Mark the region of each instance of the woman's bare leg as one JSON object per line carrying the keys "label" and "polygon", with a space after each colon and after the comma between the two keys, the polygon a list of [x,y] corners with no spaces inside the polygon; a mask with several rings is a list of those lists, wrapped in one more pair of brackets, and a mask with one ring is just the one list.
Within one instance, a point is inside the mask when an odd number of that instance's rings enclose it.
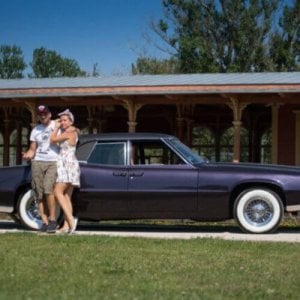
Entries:
{"label": "woman's bare leg", "polygon": [[66,191],[65,196],[66,199],[68,203],[71,214],[73,215],[73,208],[71,200],[72,194],[73,193],[73,189],[74,189],[72,185],[69,185]]}
{"label": "woman's bare leg", "polygon": [[74,224],[74,219],[72,213],[72,209],[70,208],[69,199],[65,194],[71,185],[67,183],[56,183],[54,190],[54,193],[57,200],[64,213],[65,220],[70,228],[72,228]]}
{"label": "woman's bare leg", "polygon": [[73,218],[73,224],[71,228],[70,229],[70,233],[73,233],[76,229],[77,224],[78,220],[79,219],[76,219],[73,215],[73,209],[72,200],[71,202],[72,195],[74,188],[72,185],[70,185],[67,190],[66,194],[65,195],[68,200],[70,206],[70,210],[72,214]]}
{"label": "woman's bare leg", "polygon": [[[67,189],[65,193],[64,194],[66,202],[68,205],[69,206],[68,209],[73,216],[73,209],[71,199],[72,194],[73,190],[73,186],[70,185]],[[70,229],[69,225],[65,218],[63,226],[60,229],[60,231],[66,231]]]}

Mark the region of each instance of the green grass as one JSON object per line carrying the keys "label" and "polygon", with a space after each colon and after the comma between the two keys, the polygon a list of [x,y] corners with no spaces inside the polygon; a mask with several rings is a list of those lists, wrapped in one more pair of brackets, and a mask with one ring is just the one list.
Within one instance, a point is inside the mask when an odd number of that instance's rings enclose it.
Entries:
{"label": "green grass", "polygon": [[241,242],[206,239],[184,240],[158,240],[134,238],[118,238],[95,236],[53,236],[25,233],[21,234],[0,234],[0,299],[173,299],[298,299],[300,294],[300,244]]}

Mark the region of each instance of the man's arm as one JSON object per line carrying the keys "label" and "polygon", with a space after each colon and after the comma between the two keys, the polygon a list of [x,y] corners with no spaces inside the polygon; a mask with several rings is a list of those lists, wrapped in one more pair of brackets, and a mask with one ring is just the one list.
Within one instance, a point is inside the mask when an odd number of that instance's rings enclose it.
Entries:
{"label": "man's arm", "polygon": [[37,143],[32,141],[30,144],[29,149],[25,152],[22,153],[22,155],[23,159],[28,160],[32,160],[34,158],[36,151],[37,147]]}

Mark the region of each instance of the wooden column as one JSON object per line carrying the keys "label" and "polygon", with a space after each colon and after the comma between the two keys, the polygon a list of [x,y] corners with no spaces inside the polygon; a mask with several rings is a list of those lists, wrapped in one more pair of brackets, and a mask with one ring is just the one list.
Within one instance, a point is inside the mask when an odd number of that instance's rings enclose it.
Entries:
{"label": "wooden column", "polygon": [[26,108],[30,111],[31,115],[31,122],[30,124],[31,128],[35,127],[37,124],[37,117],[36,104],[31,102],[25,101]]}
{"label": "wooden column", "polygon": [[295,135],[295,164],[296,166],[300,166],[300,111],[294,111],[294,112],[296,116],[296,121],[295,128],[296,126]]}
{"label": "wooden column", "polygon": [[178,138],[182,141],[184,141],[183,134],[184,118],[180,117],[179,117],[177,118],[176,119],[176,134]]}
{"label": "wooden column", "polygon": [[277,104],[272,104],[272,150],[271,148],[272,154],[272,164],[277,164],[278,162],[278,112],[280,104],[275,103]]}
{"label": "wooden column", "polygon": [[129,121],[127,122],[128,126],[128,132],[131,133],[135,133],[136,131],[136,127],[138,123],[136,122]]}
{"label": "wooden column", "polygon": [[[187,104],[178,103],[176,106],[177,117],[176,118],[176,134],[179,139],[185,143],[190,146],[192,144],[191,137],[192,129],[194,114],[195,105],[191,104]],[[173,97],[170,99],[174,99],[179,100],[179,98],[175,98]]]}
{"label": "wooden column", "polygon": [[10,120],[8,119],[7,112],[4,120],[3,119],[4,127],[4,131],[3,142],[4,146],[3,151],[3,166],[9,166],[9,148],[10,144],[9,133],[9,126]]}
{"label": "wooden column", "polygon": [[123,99],[123,105],[128,112],[128,123],[127,121],[128,127],[128,132],[132,133],[136,132],[136,127],[138,123],[136,122],[136,118],[138,110],[144,105],[136,103],[132,100],[127,99]]}
{"label": "wooden column", "polygon": [[93,118],[89,116],[87,119],[88,127],[88,133],[91,134],[93,133],[93,123],[94,119]]}
{"label": "wooden column", "polygon": [[242,122],[238,121],[233,121],[234,131],[234,138],[233,155],[233,162],[238,163],[240,160],[240,136],[241,126]]}
{"label": "wooden column", "polygon": [[17,130],[16,139],[16,165],[18,165],[22,164],[22,125],[20,121],[18,120],[16,123],[16,132]]}
{"label": "wooden column", "polygon": [[187,125],[185,126],[187,127],[186,130],[186,141],[185,141],[187,145],[191,147],[192,145],[192,131],[194,122],[195,121],[191,119],[187,119],[186,122]]}
{"label": "wooden column", "polygon": [[245,103],[240,103],[239,99],[233,97],[229,97],[230,99],[230,103],[228,104],[232,110],[233,112],[233,117],[234,119],[232,123],[233,123],[234,129],[234,137],[233,156],[233,162],[239,162],[240,160],[240,136],[242,121],[241,123],[243,109],[249,104]]}
{"label": "wooden column", "polygon": [[95,125],[95,121],[96,107],[92,106],[87,106],[88,118],[87,116],[88,133],[91,134],[95,133],[94,130]]}

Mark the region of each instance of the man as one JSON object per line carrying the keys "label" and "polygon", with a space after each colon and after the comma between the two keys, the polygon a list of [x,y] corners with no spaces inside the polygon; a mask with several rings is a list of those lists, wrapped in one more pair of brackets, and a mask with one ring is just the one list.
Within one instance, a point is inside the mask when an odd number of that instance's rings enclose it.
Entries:
{"label": "man", "polygon": [[48,107],[43,105],[39,105],[37,112],[40,124],[34,127],[30,135],[30,147],[23,155],[24,160],[31,160],[32,180],[32,187],[35,191],[37,196],[39,213],[43,223],[40,230],[45,232],[52,233],[56,231],[57,224],[56,219],[56,203],[53,191],[53,188],[56,181],[57,173],[57,157],[59,150],[58,146],[55,144],[50,144],[50,137],[56,123],[51,118],[51,113]]}

